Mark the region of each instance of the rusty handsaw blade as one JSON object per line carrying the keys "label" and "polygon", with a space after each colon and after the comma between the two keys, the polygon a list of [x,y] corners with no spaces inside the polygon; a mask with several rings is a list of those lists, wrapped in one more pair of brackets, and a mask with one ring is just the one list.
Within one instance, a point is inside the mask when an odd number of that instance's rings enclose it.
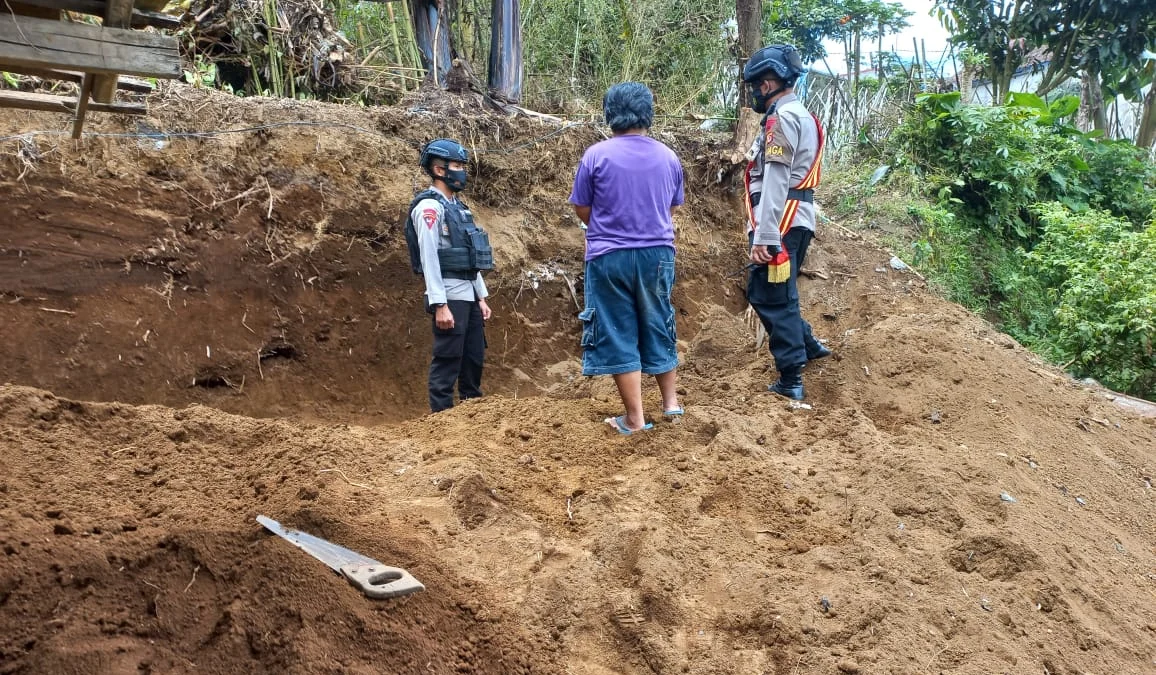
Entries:
{"label": "rusty handsaw blade", "polygon": [[368,597],[376,599],[386,599],[408,595],[426,589],[423,585],[404,569],[388,566],[378,561],[313,535],[284,527],[279,522],[259,514],[256,519],[264,528],[277,535],[319,560],[344,577]]}

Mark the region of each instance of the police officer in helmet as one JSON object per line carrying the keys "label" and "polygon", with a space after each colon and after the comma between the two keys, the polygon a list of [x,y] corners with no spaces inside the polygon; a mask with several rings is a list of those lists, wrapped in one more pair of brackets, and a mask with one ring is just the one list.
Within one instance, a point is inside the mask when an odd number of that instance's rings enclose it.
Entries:
{"label": "police officer in helmet", "polygon": [[817,117],[809,113],[795,94],[794,86],[805,70],[797,50],[791,45],[770,45],[755,52],[744,67],[743,78],[751,90],[755,111],[764,114],[761,132],[747,155],[746,187],[747,225],[752,268],[748,282],[748,300],[766,329],[779,377],[768,390],[795,400],[804,399],[803,369],[807,362],[828,356],[832,353],[814,337],[810,326],[800,315],[797,277],[815,230],[814,188],[818,185],[825,133]]}
{"label": "police officer in helmet", "polygon": [[486,300],[489,294],[481,273],[493,269],[492,251],[486,233],[474,223],[472,212],[457,196],[466,186],[468,153],[459,143],[448,139],[435,139],[422,148],[420,164],[432,181],[431,187],[418,194],[410,205],[406,233],[413,270],[424,277],[427,311],[433,314],[433,352],[429,375],[429,399],[431,410],[437,412],[453,407],[455,384],[461,400],[482,396],[481,383],[485,351],[484,322],[492,316]]}

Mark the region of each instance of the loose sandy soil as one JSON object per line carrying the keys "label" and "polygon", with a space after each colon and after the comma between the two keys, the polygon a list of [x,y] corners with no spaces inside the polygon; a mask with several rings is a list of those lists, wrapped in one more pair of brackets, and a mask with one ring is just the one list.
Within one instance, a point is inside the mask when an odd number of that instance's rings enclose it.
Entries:
{"label": "loose sandy soil", "polygon": [[[0,673],[878,673],[1156,673],[1156,420],[1068,379],[971,314],[932,295],[914,275],[889,269],[885,252],[836,225],[822,229],[807,265],[829,277],[803,281],[804,312],[839,355],[807,370],[808,410],[761,392],[773,376],[742,317],[742,236],[722,157],[726,140],[684,133],[661,137],[680,153],[688,171],[688,209],[679,215],[678,312],[687,418],[636,437],[618,437],[598,422],[619,411],[610,381],[580,378],[577,357],[582,242],[565,202],[575,161],[599,131],[479,115],[441,99],[450,132],[481,152],[469,197],[498,247],[485,399],[424,417],[429,331],[417,281],[406,268],[400,216],[421,179],[413,165],[418,144],[440,133],[430,101],[382,111],[229,97],[181,87],[154,101],[146,123],[98,115],[89,129],[104,132],[279,127],[206,138],[66,140],[52,135],[0,143],[0,326],[0,552]],[[319,563],[258,528],[259,512],[411,571],[429,590],[401,601],[370,602]],[[0,123],[0,136],[64,127],[61,116],[9,112]]]}

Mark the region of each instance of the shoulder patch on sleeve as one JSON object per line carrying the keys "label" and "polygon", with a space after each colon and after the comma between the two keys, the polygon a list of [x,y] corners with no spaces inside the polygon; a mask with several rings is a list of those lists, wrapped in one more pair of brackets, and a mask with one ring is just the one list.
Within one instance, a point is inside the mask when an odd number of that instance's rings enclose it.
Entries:
{"label": "shoulder patch on sleeve", "polygon": [[422,221],[426,224],[427,228],[432,229],[436,226],[439,216],[437,210],[430,208],[425,208],[422,213]]}
{"label": "shoulder patch on sleeve", "polygon": [[778,123],[778,116],[772,116],[768,121],[765,143],[764,155],[767,163],[791,164],[793,153],[793,148],[786,137],[783,126]]}

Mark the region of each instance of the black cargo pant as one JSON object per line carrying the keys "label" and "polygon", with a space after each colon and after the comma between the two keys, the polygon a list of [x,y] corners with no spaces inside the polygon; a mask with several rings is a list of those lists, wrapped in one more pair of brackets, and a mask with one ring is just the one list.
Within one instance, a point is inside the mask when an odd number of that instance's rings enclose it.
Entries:
{"label": "black cargo pant", "polygon": [[[791,259],[791,273],[787,282],[770,284],[767,280],[767,267],[761,266],[751,271],[748,283],[748,300],[760,319],[768,335],[769,347],[779,371],[783,372],[801,368],[809,358],[820,350],[821,346],[813,335],[811,326],[801,316],[797,283],[798,273],[803,264],[813,233],[805,228],[791,228],[783,239],[782,244]],[[753,243],[753,232],[748,239]]]}
{"label": "black cargo pant", "polygon": [[484,322],[478,301],[448,300],[447,305],[454,317],[454,327],[447,330],[439,329],[436,323],[436,312],[433,321],[433,356],[429,373],[429,398],[431,410],[436,413],[454,406],[454,389],[456,383],[461,400],[482,397],[481,384],[486,343],[484,333]]}

